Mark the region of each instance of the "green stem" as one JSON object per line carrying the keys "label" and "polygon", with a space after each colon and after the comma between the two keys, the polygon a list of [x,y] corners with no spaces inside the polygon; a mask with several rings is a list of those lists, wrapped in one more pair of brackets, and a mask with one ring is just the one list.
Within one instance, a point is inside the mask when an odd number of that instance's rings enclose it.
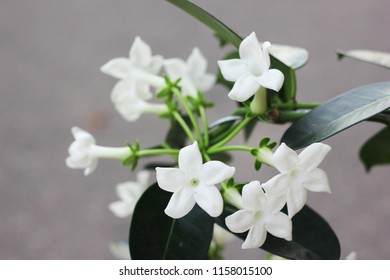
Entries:
{"label": "green stem", "polygon": [[287,111],[281,111],[279,112],[278,121],[283,122],[293,121],[297,120],[301,118],[307,114],[307,112],[303,112]]}
{"label": "green stem", "polygon": [[179,101],[181,102],[187,113],[189,117],[191,122],[193,125],[198,138],[199,144],[202,147],[204,147],[204,145],[201,131],[200,130],[199,125],[187,101],[180,91],[176,88],[173,89],[174,94],[178,97]]}
{"label": "green stem", "polygon": [[179,154],[179,150],[175,149],[145,149],[147,150],[142,150],[137,152],[137,156],[140,157],[150,156],[161,155],[177,155]]}
{"label": "green stem", "polygon": [[276,107],[278,109],[285,110],[289,110],[306,109],[313,109],[322,104],[318,103],[295,103],[297,104],[291,103],[280,103],[282,104],[277,104]]}
{"label": "green stem", "polygon": [[210,149],[211,149],[223,146],[224,145],[234,138],[253,118],[253,115],[252,117],[248,117],[248,116],[232,130],[230,134],[226,136],[226,137],[216,144],[211,147]]}
{"label": "green stem", "polygon": [[189,139],[193,142],[195,141],[195,138],[191,130],[188,126],[187,124],[182,117],[177,111],[173,111],[173,115],[176,120],[181,126],[187,135]]}
{"label": "green stem", "polygon": [[217,147],[211,148],[208,150],[206,151],[210,154],[213,154],[222,152],[227,151],[245,151],[249,152],[254,149],[253,148],[253,147],[237,145],[233,145],[235,146],[229,146]]}
{"label": "green stem", "polygon": [[208,124],[207,117],[204,106],[200,105],[199,108],[199,110],[203,126],[204,141],[205,147],[208,147],[209,143],[209,137]]}

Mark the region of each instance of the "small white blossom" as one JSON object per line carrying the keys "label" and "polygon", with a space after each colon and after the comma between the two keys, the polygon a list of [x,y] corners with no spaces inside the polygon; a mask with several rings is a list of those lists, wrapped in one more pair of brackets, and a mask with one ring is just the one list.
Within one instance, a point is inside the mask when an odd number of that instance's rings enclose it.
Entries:
{"label": "small white blossom", "polygon": [[112,91],[111,95],[111,99],[116,109],[124,119],[130,122],[135,121],[144,113],[149,113],[160,114],[168,110],[166,104],[155,104],[146,101],[152,97],[149,90],[149,86],[146,84],[129,78],[120,81],[115,85]]}
{"label": "small white blossom", "polygon": [[121,260],[129,260],[131,259],[129,250],[129,246],[127,242],[123,241],[119,241],[117,242],[113,242],[109,243],[109,250],[113,257],[114,256],[116,259]]}
{"label": "small white blossom", "polygon": [[283,143],[277,149],[271,158],[267,161],[282,173],[277,175],[267,182],[263,184],[266,193],[280,205],[280,209],[287,202],[288,215],[291,218],[302,209],[306,202],[307,198],[307,191],[320,192],[331,192],[327,176],[323,170],[317,168],[331,149],[327,144],[317,143],[312,144],[303,150],[299,155],[293,150]]}
{"label": "small white blossom", "polygon": [[179,84],[182,88],[182,91],[185,96],[191,96],[195,98],[197,95],[198,90],[204,92],[208,91],[214,84],[216,80],[215,75],[206,72],[207,68],[207,61],[198,48],[194,48],[186,62],[180,59],[176,58],[168,59],[164,61],[164,66],[167,73],[170,79],[173,80],[181,79]]}
{"label": "small white blossom", "polygon": [[148,187],[148,181],[151,174],[147,171],[141,171],[137,173],[137,182],[129,181],[121,183],[116,186],[116,192],[120,200],[110,203],[108,207],[114,214],[116,216],[120,218],[124,218],[129,216],[133,214],[136,203]]}
{"label": "small white blossom", "polygon": [[163,61],[163,57],[158,55],[152,57],[152,52],[150,46],[143,41],[140,37],[136,37],[130,49],[128,58],[123,57],[115,58],[109,61],[100,68],[102,72],[118,79],[127,79],[131,78],[132,81],[137,81],[137,85],[142,82],[149,92],[149,84],[157,88],[162,88],[165,86],[165,82],[163,78],[156,75],[161,69]]}
{"label": "small white blossom", "polygon": [[210,161],[203,164],[202,156],[199,150],[196,140],[194,143],[179,150],[179,157],[178,162],[179,168],[163,168],[157,167],[156,172],[157,182],[160,188],[169,192],[174,192],[164,212],[169,216],[176,219],[184,216],[189,213],[196,203],[212,217],[217,217],[223,212],[223,199],[218,189],[215,185],[233,176],[236,168],[230,167],[219,161]]}
{"label": "small white blossom", "polygon": [[242,233],[249,230],[246,239],[242,245],[242,249],[258,248],[258,247],[262,246],[266,239],[267,233],[268,232],[274,236],[288,240],[292,240],[292,223],[286,214],[278,211],[281,209],[276,209],[277,205],[273,204],[272,201],[268,200],[261,186],[259,181],[253,181],[244,186],[242,192],[244,207],[231,215],[225,218],[226,226],[233,232],[238,233]]}
{"label": "small white blossom", "polygon": [[94,137],[89,133],[77,127],[73,127],[71,130],[75,140],[71,144],[68,149],[69,155],[66,160],[66,163],[69,168],[80,169],[84,169],[84,173],[86,176],[92,173],[96,169],[98,162],[98,158],[102,158],[123,159],[127,157],[130,153],[130,149],[127,147],[120,148],[106,147],[96,145]]}
{"label": "small white blossom", "polygon": [[245,101],[254,95],[258,91],[261,86],[278,92],[283,85],[284,79],[282,72],[277,69],[270,69],[270,64],[269,49],[271,45],[269,42],[264,42],[261,46],[254,32],[253,32],[242,41],[239,47],[239,53],[240,59],[233,59],[218,61],[219,66],[223,77],[227,80],[235,83],[228,96],[233,100],[241,102]]}

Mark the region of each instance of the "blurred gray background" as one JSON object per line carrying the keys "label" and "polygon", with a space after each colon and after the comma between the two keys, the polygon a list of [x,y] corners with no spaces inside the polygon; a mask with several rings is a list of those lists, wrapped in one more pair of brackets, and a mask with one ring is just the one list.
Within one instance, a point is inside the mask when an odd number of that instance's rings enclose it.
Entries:
{"label": "blurred gray background", "polygon": [[[91,132],[101,145],[121,146],[138,138],[144,147],[156,144],[163,139],[167,123],[146,115],[137,123],[127,123],[117,114],[110,101],[110,91],[116,81],[99,72],[99,67],[111,58],[126,56],[135,36],[139,35],[151,45],[154,53],[169,57],[187,58],[193,47],[197,45],[208,59],[210,71],[217,71],[216,61],[229,49],[221,50],[209,29],[167,2],[159,0],[125,1],[121,0],[47,1],[0,0],[0,259],[110,259],[109,242],[127,238],[129,219],[116,218],[106,209],[109,203],[116,200],[115,184],[136,178],[116,161],[100,161],[97,170],[86,178],[81,171],[68,169],[65,165],[68,145],[73,141],[70,129],[75,124]],[[338,62],[334,50],[360,48],[390,52],[389,25],[390,2],[386,0],[271,1],[249,0],[245,1],[204,0],[196,2],[219,18],[244,37],[255,30],[259,39],[306,48],[310,53],[310,62],[298,72],[298,100],[305,102],[322,102],[350,89],[369,83],[389,80],[390,72],[381,68],[347,59]],[[333,149],[321,167],[328,172],[333,194],[310,194],[308,203],[329,221],[340,239],[343,258],[354,249],[360,259],[390,259],[390,211],[389,166],[376,167],[367,175],[358,157],[358,150],[369,137],[381,128],[377,123],[362,123],[326,141]],[[217,104],[208,117],[213,121],[229,113],[236,106],[227,98],[225,89],[217,86],[207,96]],[[266,171],[257,174],[251,171],[253,160],[246,155],[238,154],[233,164],[241,167],[237,173],[237,180],[267,180],[270,176]],[[278,141],[287,126],[260,125],[249,143],[255,145],[259,139],[267,135]],[[227,258],[261,258],[259,250],[241,251],[241,240],[228,244]]]}

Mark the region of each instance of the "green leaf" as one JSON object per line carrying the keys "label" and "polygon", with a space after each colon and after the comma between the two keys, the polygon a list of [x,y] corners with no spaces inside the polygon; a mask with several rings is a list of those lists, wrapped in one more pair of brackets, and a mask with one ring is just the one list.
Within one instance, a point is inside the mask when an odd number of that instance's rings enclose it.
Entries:
{"label": "green leaf", "polygon": [[211,124],[209,127],[210,146],[214,145],[220,141],[225,138],[225,136],[229,134],[234,128],[233,126],[235,122],[242,119],[240,116],[228,116],[223,118],[222,118]]}
{"label": "green leaf", "polygon": [[389,108],[390,106],[390,82],[383,82],[363,86],[352,90],[340,95],[317,107],[300,119],[291,125],[284,134],[281,141],[290,147],[296,149],[305,147],[315,142],[319,142],[340,132]]}
{"label": "green leaf", "polygon": [[213,16],[206,11],[189,1],[185,0],[166,0],[169,2],[183,10],[194,17],[214,31],[219,37],[225,41],[230,42],[234,47],[238,48],[242,40],[240,36],[239,36],[233,31],[223,23]]}
{"label": "green leaf", "polygon": [[343,57],[347,57],[372,64],[380,66],[390,70],[390,53],[376,51],[368,50],[353,50],[345,51],[339,50],[337,52],[339,59],[342,59]]}
{"label": "green leaf", "polygon": [[164,191],[158,187],[157,182],[145,192],[136,205],[130,228],[129,239],[130,250],[132,259],[149,259],[153,260],[170,259],[206,259],[212,237],[214,221],[209,215],[196,205],[189,214],[179,219],[173,219],[167,216],[164,212],[172,194]]}
{"label": "green leaf", "polygon": [[[181,126],[177,121],[173,120],[172,123],[171,127],[169,130],[165,139],[166,145],[167,143],[169,147],[174,148],[181,148],[185,146],[185,142],[187,138],[186,134]],[[183,116],[184,120],[190,129],[192,126],[188,116]]]}
{"label": "green leaf", "polygon": [[[337,237],[332,229],[324,219],[309,207],[305,206],[302,210],[295,215],[292,220],[293,224],[293,237],[292,241],[287,241],[283,239],[275,237],[268,233],[265,243],[260,248],[273,254],[289,259],[297,259],[301,260],[306,259],[340,259],[340,245]],[[225,208],[225,210],[221,216],[217,218],[216,223],[227,229],[224,221],[227,216],[235,212],[237,210],[230,206]],[[247,233],[234,234],[243,240],[245,240]]]}
{"label": "green leaf", "polygon": [[367,141],[362,147],[360,151],[360,157],[366,168],[367,172],[374,166],[377,165],[390,164],[390,127],[386,127]]}

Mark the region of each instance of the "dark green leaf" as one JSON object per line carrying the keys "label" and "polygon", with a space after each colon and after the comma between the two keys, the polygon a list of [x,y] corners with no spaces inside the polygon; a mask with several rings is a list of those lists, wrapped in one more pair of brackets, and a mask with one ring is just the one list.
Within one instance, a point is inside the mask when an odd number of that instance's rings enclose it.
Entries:
{"label": "dark green leaf", "polygon": [[377,165],[390,164],[390,127],[386,127],[367,141],[363,146],[360,151],[360,157],[364,164],[368,173],[373,166]]}
{"label": "dark green leaf", "polygon": [[211,146],[217,143],[225,138],[225,136],[229,134],[234,128],[234,126],[233,126],[235,122],[242,119],[240,116],[229,116],[220,119],[210,125],[209,128],[210,146]]}
{"label": "dark green leaf", "polygon": [[[263,246],[260,248],[273,254],[289,259],[340,259],[340,245],[337,237],[327,222],[319,215],[306,205],[302,210],[295,215],[292,220],[293,224],[293,240],[289,241],[267,234],[267,238]],[[225,218],[236,210],[230,206],[224,209],[225,210],[221,216],[217,218],[216,223],[225,228]],[[235,234],[235,235],[244,240],[246,237],[247,233]]]}
{"label": "dark green leaf", "polygon": [[213,16],[206,11],[189,1],[185,0],[166,0],[173,4],[186,12],[194,17],[214,31],[217,35],[225,41],[230,42],[234,47],[238,48],[242,40],[239,36],[223,23]]}
{"label": "dark green leaf", "polygon": [[390,53],[376,51],[368,50],[352,50],[346,51],[338,50],[337,53],[339,58],[347,57],[359,60],[365,62],[383,67],[387,69],[390,69]]}
{"label": "dark green leaf", "polygon": [[345,129],[371,117],[389,108],[390,106],[390,82],[384,82],[367,85],[354,89],[334,98],[323,104],[317,107],[300,119],[291,125],[284,134],[281,141],[290,147],[296,149],[305,147],[315,142],[321,141]]}
{"label": "dark green leaf", "polygon": [[[181,126],[177,121],[173,120],[172,123],[171,127],[168,132],[165,141],[168,146],[172,148],[181,148],[185,146],[185,142],[187,138],[186,134]],[[188,116],[183,116],[183,118],[187,125],[191,128],[192,126]]]}
{"label": "dark green leaf", "polygon": [[170,259],[206,259],[212,236],[214,220],[200,208],[196,205],[191,212],[182,218],[178,219],[173,219],[167,216],[164,211],[172,194],[164,191],[155,184],[145,192],[136,205],[130,229],[129,240],[130,251],[132,259],[149,259],[153,260]]}

